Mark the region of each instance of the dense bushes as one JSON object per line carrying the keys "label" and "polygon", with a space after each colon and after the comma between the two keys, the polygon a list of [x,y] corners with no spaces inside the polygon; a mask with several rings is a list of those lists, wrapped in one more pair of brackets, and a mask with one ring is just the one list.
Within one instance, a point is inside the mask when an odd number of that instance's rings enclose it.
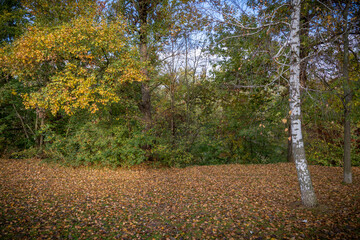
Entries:
{"label": "dense bushes", "polygon": [[[12,113],[2,115],[0,129],[0,145],[14,158],[24,158],[39,156],[49,160],[72,166],[89,165],[98,165],[115,167],[136,165],[145,162],[158,166],[178,166],[236,163],[272,163],[286,160],[287,152],[288,122],[284,123],[288,111],[286,102],[281,95],[268,94],[269,100],[264,102],[259,96],[262,92],[250,96],[244,93],[232,92],[223,97],[227,90],[216,89],[216,83],[193,86],[198,93],[193,96],[190,114],[182,104],[171,110],[162,104],[167,96],[157,95],[156,107],[152,128],[145,131],[141,119],[141,114],[136,105],[136,85],[128,85],[123,94],[127,94],[126,101],[103,108],[96,115],[83,111],[70,116],[60,113],[55,116],[48,114],[43,128],[38,130],[28,138],[24,137],[24,133],[19,119],[9,103],[2,109]],[[343,138],[341,119],[335,114],[322,114],[305,103],[305,143],[309,163],[331,166],[342,166]],[[353,164],[360,165],[358,128],[354,125],[352,134]],[[18,100],[14,104],[23,118],[27,127],[36,122],[35,114],[25,109]],[[37,139],[42,134],[45,139],[45,147],[39,151]]]}
{"label": "dense bushes", "polygon": [[252,112],[242,111],[234,112],[234,108],[241,108],[243,105],[213,104],[204,108],[203,102],[193,106],[193,112],[190,117],[182,116],[187,113],[180,108],[176,109],[176,130],[172,132],[169,124],[170,118],[156,117],[152,128],[145,131],[138,114],[136,107],[128,105],[111,107],[103,110],[98,114],[79,113],[72,116],[60,116],[47,119],[47,125],[43,130],[45,137],[45,143],[44,155],[47,159],[69,165],[77,166],[83,165],[128,166],[136,165],[146,161],[155,165],[183,167],[189,165],[223,164],[228,163],[268,163],[285,161],[286,143],[285,145],[283,127],[281,121],[257,120],[259,112]]}
{"label": "dense bushes", "polygon": [[137,133],[131,133],[120,125],[116,126],[106,126],[89,122],[80,127],[73,133],[67,136],[63,136],[52,134],[48,134],[47,139],[48,143],[46,149],[47,157],[68,164],[77,166],[80,165],[96,165],[121,166],[135,165],[144,161],[145,157],[145,152],[140,148],[141,144],[141,134]]}

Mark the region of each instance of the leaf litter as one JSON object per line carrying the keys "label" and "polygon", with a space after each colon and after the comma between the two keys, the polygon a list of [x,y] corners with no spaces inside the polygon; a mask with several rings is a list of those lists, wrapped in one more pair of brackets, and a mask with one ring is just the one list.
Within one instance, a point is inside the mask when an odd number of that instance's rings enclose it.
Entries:
{"label": "leaf litter", "polygon": [[72,168],[42,163],[38,159],[18,160],[1,159],[0,164],[0,239],[197,239],[360,239],[360,167],[353,167],[354,184],[342,185],[342,168],[336,167],[309,166],[320,206],[312,209],[301,207],[300,196],[295,167],[290,163],[283,163],[263,165],[243,165],[237,164],[210,166],[196,166],[179,169],[175,168],[155,169],[148,168],[124,169],[116,169]]}

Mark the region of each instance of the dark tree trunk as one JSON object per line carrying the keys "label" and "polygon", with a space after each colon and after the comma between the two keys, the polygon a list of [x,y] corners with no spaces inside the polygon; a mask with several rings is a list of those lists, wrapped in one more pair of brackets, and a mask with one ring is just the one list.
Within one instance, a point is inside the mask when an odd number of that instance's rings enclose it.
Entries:
{"label": "dark tree trunk", "polygon": [[289,132],[288,136],[288,140],[287,155],[287,161],[290,162],[294,162],[294,159],[292,151],[292,146],[291,131],[291,120],[289,121],[288,134]]}
{"label": "dark tree trunk", "polygon": [[150,88],[148,82],[142,82],[141,85],[141,89],[142,99],[140,105],[140,110],[143,114],[143,118],[145,125],[146,129],[150,129],[152,123],[151,104],[151,93]]}
{"label": "dark tree trunk", "polygon": [[[41,131],[44,129],[45,125],[45,120],[46,114],[45,109],[40,108],[36,108],[36,116],[35,127],[35,131],[41,130],[40,131],[41,132],[40,134],[37,139],[38,146],[40,150],[42,149],[44,142],[44,136],[42,132]],[[38,120],[40,120],[40,126],[38,126]]]}
{"label": "dark tree trunk", "polygon": [[145,65],[142,71],[146,79],[141,84],[141,96],[142,94],[141,102],[139,105],[140,110],[143,114],[143,119],[147,130],[151,128],[152,123],[151,104],[151,90],[149,84],[150,79],[148,70],[146,66],[149,60],[148,55],[147,25],[148,25],[147,21],[149,8],[149,3],[146,1],[140,1],[139,4],[138,9],[140,24],[140,34],[139,38],[140,46],[139,45],[140,51],[140,58],[141,62]]}
{"label": "dark tree trunk", "polygon": [[348,22],[347,22],[349,7],[349,1],[347,1],[346,6],[344,10],[343,15],[345,22],[345,30],[343,35],[344,47],[343,71],[343,77],[344,99],[344,159],[343,157],[344,163],[344,183],[352,183],[351,160],[351,130],[350,132],[351,124],[351,118],[350,116],[351,110],[352,92],[350,86],[349,74],[348,70],[349,64],[349,41]]}

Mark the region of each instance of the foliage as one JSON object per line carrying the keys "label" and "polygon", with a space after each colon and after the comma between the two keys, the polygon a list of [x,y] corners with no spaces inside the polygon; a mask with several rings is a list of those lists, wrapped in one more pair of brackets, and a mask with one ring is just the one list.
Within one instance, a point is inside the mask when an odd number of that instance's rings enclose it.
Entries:
{"label": "foliage", "polygon": [[138,134],[133,134],[129,137],[129,132],[119,126],[108,129],[103,126],[99,126],[96,124],[89,123],[81,127],[71,136],[64,137],[54,136],[48,136],[47,141],[51,142],[47,150],[48,156],[52,161],[58,160],[68,165],[78,166],[83,165],[89,166],[94,165],[102,165],[115,167],[120,166],[130,166],[138,164],[144,161],[145,157],[145,152],[140,148],[141,142],[141,136]]}
{"label": "foliage", "polygon": [[[107,2],[91,0],[69,1],[38,0],[24,1],[3,1],[1,6],[0,93],[0,154],[10,155],[15,158],[37,156],[41,138],[45,137],[44,156],[54,161],[76,166],[83,165],[128,166],[146,162],[159,166],[178,166],[236,163],[272,163],[285,161],[289,134],[288,83],[288,66],[279,64],[288,62],[286,57],[272,58],[282,47],[280,43],[288,33],[288,29],[279,24],[255,34],[242,26],[260,26],[259,17],[266,25],[270,20],[289,19],[289,9],[286,5],[278,8],[285,1],[249,1],[244,6],[253,9],[246,14],[238,9],[235,1],[216,2],[164,0],[153,1],[143,0],[131,1],[123,0]],[[302,25],[320,29],[313,34],[301,32],[302,48],[309,54],[318,53],[319,33],[329,32],[335,43],[323,47],[314,60],[309,59],[306,64],[306,78],[302,96],[306,151],[310,163],[331,166],[342,166],[343,136],[341,125],[343,87],[340,72],[342,61],[341,21],[334,18],[340,14],[338,6],[304,1]],[[358,35],[351,35],[349,62],[349,77],[353,92],[352,123],[352,149],[353,165],[360,165],[359,138],[359,67],[357,43]],[[212,6],[218,11],[224,11],[225,15],[207,15],[202,12]],[[356,5],[351,6],[351,22],[358,22]],[[149,112],[144,111],[144,90],[148,94]],[[140,43],[146,43],[146,51],[141,52]],[[153,119],[149,122],[144,121],[146,113]],[[219,23],[230,19],[234,20],[233,24]],[[220,22],[207,19],[219,17]],[[205,27],[209,30],[207,36],[203,30]],[[331,16],[331,8],[336,9]],[[212,63],[207,58],[215,59]]]}
{"label": "foliage", "polygon": [[8,70],[11,75],[16,77],[30,87],[35,88],[33,92],[23,95],[26,106],[34,108],[48,109],[55,115],[59,110],[63,110],[68,114],[72,114],[78,109],[87,109],[92,112],[98,111],[99,106],[112,102],[119,102],[120,98],[116,94],[116,88],[123,82],[142,79],[135,51],[125,35],[126,24],[119,18],[117,22],[107,23],[104,17],[91,14],[87,16],[75,18],[71,21],[54,27],[30,26],[25,35],[18,39],[7,49],[2,49],[1,59],[3,68]]}
{"label": "foliage", "polygon": [[128,129],[122,125],[109,126],[99,123],[88,122],[77,127],[75,132],[67,136],[61,136],[48,133],[46,140],[50,142],[46,151],[50,160],[62,162],[68,165],[78,166],[83,165],[91,166],[92,165],[102,165],[115,167],[118,166],[130,166],[138,164],[144,161],[145,157],[145,152],[141,148],[142,141],[141,133],[130,133]]}
{"label": "foliage", "polygon": [[11,78],[8,79],[4,77],[0,82],[0,150],[0,154],[7,154],[14,150],[19,150],[30,147],[35,143],[33,139],[34,135],[32,131],[31,125],[33,124],[33,120],[34,114],[30,111],[25,109],[22,103],[22,99],[19,95],[19,93],[24,93],[28,92],[28,89],[24,88],[23,84],[15,79]]}
{"label": "foliage", "polygon": [[[141,125],[135,116],[138,114],[138,110],[134,104],[134,99],[127,99],[127,94],[122,94],[123,100],[123,105],[113,104],[100,109],[97,113],[93,114],[85,110],[79,112],[71,116],[58,114],[57,121],[51,120],[54,124],[47,124],[46,130],[44,128],[46,145],[45,154],[48,160],[62,163],[67,165],[78,166],[82,165],[93,166],[100,165],[112,167],[123,166],[130,166],[139,164],[145,160],[146,151],[142,148],[146,141],[146,137],[141,130]],[[131,93],[131,86],[123,86],[122,90]]]}
{"label": "foliage", "polygon": [[152,158],[155,162],[154,161],[155,166],[160,165],[160,166],[175,167],[183,167],[196,164],[196,161],[194,161],[194,156],[184,148],[185,146],[180,144],[179,146],[168,144],[170,143],[157,143],[157,144],[153,146],[151,150],[151,154]]}
{"label": "foliage", "polygon": [[22,34],[23,27],[27,21],[25,17],[25,11],[22,7],[20,1],[14,0],[1,0],[0,9],[0,43],[7,42],[11,42],[15,38]]}
{"label": "foliage", "polygon": [[[323,116],[320,116],[321,110],[316,108],[317,112],[316,113],[308,112],[315,115],[310,116],[318,120],[314,123],[310,123],[304,128],[307,130],[305,137],[306,141],[308,161],[312,164],[316,164],[326,166],[343,166],[343,128],[341,120],[336,113],[323,113]],[[351,131],[352,137],[352,165],[356,166],[360,166],[359,151],[359,135],[357,126],[353,126]],[[330,108],[328,111],[332,111]]]}
{"label": "foliage", "polygon": [[[280,76],[285,70],[271,59],[271,52],[278,51],[277,41],[272,40],[272,33],[263,33],[247,36],[248,31],[239,25],[255,26],[255,18],[241,15],[236,20],[238,24],[225,23],[216,28],[212,38],[211,52],[222,57],[214,65],[215,80],[220,91],[219,97],[222,111],[222,119],[220,123],[222,136],[227,147],[227,154],[230,154],[231,158],[243,163],[266,163],[284,161],[286,149],[286,128],[281,120],[288,117],[288,102],[284,99],[287,92],[285,83]],[[233,36],[243,36],[238,38]]]}
{"label": "foliage", "polygon": [[64,0],[60,1],[52,0],[21,0],[21,3],[28,13],[31,20],[38,24],[42,26],[54,26],[69,22],[73,19],[82,16],[82,17],[91,14],[95,11],[99,10],[99,11],[103,10],[105,2],[101,1],[93,0]]}
{"label": "foliage", "polygon": [[[34,115],[31,111],[25,111],[20,94],[29,92],[29,89],[25,88],[18,80],[5,74],[3,68],[0,68],[0,155],[4,154],[8,156],[12,151],[17,151],[31,147],[34,143],[32,129],[33,122],[32,119]],[[28,21],[26,12],[19,1],[13,1],[3,0],[0,5],[0,47],[12,42],[23,33],[25,26]]]}

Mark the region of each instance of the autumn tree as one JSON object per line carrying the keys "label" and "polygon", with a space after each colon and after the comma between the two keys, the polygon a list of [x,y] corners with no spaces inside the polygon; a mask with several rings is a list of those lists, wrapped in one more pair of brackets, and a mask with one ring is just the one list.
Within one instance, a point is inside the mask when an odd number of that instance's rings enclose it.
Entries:
{"label": "autumn tree", "polygon": [[[328,1],[323,15],[318,19],[322,22],[323,29],[333,40],[331,45],[325,45],[323,40],[321,45],[317,46],[321,51],[317,59],[316,66],[319,71],[315,76],[323,83],[328,91],[330,90],[337,99],[338,105],[333,104],[333,109],[342,109],[343,113],[343,153],[344,183],[352,183],[351,164],[352,164],[351,155],[351,137],[352,139],[351,129],[353,97],[356,92],[356,77],[354,77],[356,70],[356,66],[360,63],[357,56],[358,52],[357,46],[359,39],[359,29],[358,25],[359,19],[358,15],[359,11],[359,3],[356,1]],[[333,70],[328,71],[329,67]]]}
{"label": "autumn tree", "polygon": [[2,67],[29,87],[36,88],[33,92],[23,96],[25,103],[27,107],[50,110],[53,115],[62,110],[71,115],[78,109],[87,109],[92,112],[97,111],[101,105],[111,102],[119,102],[120,98],[116,93],[116,88],[123,82],[136,80],[141,82],[142,76],[139,70],[140,66],[137,57],[136,50],[126,36],[126,22],[119,18],[118,23],[108,23],[105,18],[92,12],[88,15],[76,18],[62,24],[54,26],[29,26],[26,33],[12,44],[2,49]]}
{"label": "autumn tree", "polygon": [[[9,25],[4,32],[5,34],[9,33],[11,29],[15,29],[15,25],[20,25],[27,21],[32,25],[52,26],[53,27],[66,21],[68,22],[77,15],[78,16],[85,14],[86,10],[85,10],[92,2],[94,8],[95,1],[86,1],[50,1],[46,0],[32,1],[25,1],[5,1],[3,6],[11,6],[12,11],[16,10],[16,15],[7,13],[3,16],[12,17],[17,16],[16,19],[14,26]],[[16,110],[16,114],[21,121],[23,126],[28,126],[25,128],[23,127],[26,138],[33,134],[35,139],[41,146],[43,138],[43,134],[40,133],[44,123],[44,109],[37,108],[34,121],[30,123],[26,123],[26,117],[21,116],[21,111]],[[17,77],[11,82],[17,83],[16,91],[12,91],[17,94],[12,98],[14,99],[18,98],[21,99],[21,95],[33,91],[27,86],[25,86]],[[10,74],[6,74],[6,79],[12,79]],[[27,115],[33,111],[26,111]],[[21,14],[24,16],[21,19]],[[34,125],[34,128],[29,126]],[[7,18],[3,18],[4,21]]]}

